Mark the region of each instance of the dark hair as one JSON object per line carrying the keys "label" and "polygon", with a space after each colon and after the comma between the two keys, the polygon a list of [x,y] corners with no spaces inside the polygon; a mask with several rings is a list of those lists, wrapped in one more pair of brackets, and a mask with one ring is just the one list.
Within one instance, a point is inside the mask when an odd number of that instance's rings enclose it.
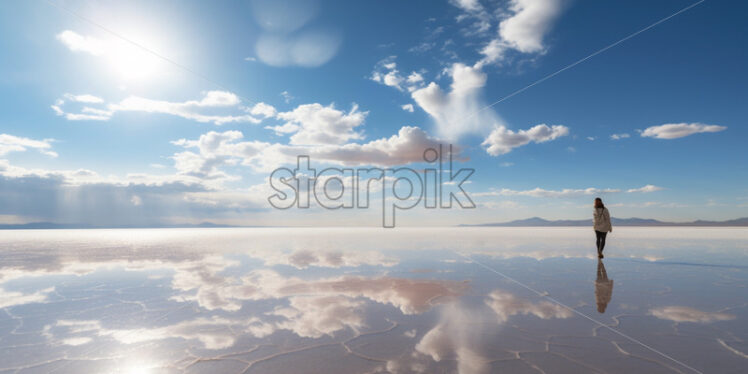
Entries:
{"label": "dark hair", "polygon": [[596,199],[595,197],[594,206],[596,208],[605,208],[604,204],[603,203],[601,198],[597,197]]}

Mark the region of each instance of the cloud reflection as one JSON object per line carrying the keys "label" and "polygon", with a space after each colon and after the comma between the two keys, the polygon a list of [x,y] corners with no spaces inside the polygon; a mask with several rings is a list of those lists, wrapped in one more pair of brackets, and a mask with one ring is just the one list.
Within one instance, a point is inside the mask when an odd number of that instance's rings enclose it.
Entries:
{"label": "cloud reflection", "polygon": [[365,302],[341,296],[295,296],[289,298],[289,306],[278,308],[270,314],[284,317],[284,321],[277,323],[277,328],[289,330],[301,337],[318,338],[324,335],[330,335],[345,328],[350,328],[356,332],[364,326],[363,313]]}
{"label": "cloud reflection", "polygon": [[53,325],[45,326],[46,335],[53,338],[58,335],[67,337],[60,341],[64,344],[75,345],[92,341],[91,336],[104,337],[110,337],[124,344],[130,344],[174,338],[199,341],[205,348],[213,350],[227,348],[234,345],[237,337],[237,331],[260,338],[270,334],[274,331],[271,325],[263,322],[256,318],[250,318],[243,321],[238,321],[214,316],[210,318],[199,318],[170,325],[158,327],[145,327],[132,329],[114,328],[108,328],[102,325],[102,322],[94,320],[59,320]]}
{"label": "cloud reflection", "polygon": [[573,317],[573,312],[558,305],[545,301],[533,302],[504,290],[496,289],[488,294],[484,299],[484,305],[489,308],[477,306],[469,306],[459,303],[453,303],[444,306],[440,320],[432,329],[427,332],[415,346],[414,354],[405,356],[397,360],[391,360],[386,366],[391,373],[422,373],[434,371],[429,365],[445,361],[456,360],[457,372],[461,374],[485,374],[491,371],[490,363],[496,359],[496,355],[501,353],[490,347],[490,341],[501,334],[501,327],[514,315],[531,315],[541,319],[563,319]]}
{"label": "cloud reflection", "polygon": [[510,293],[500,290],[495,290],[488,295],[485,302],[496,314],[499,323],[505,323],[511,316],[518,315],[533,315],[541,319],[562,318],[569,318],[574,315],[571,311],[557,304],[546,301],[541,301],[534,304],[528,300],[520,298]]}
{"label": "cloud reflection", "polygon": [[10,291],[0,288],[0,309],[3,308],[34,303],[46,302],[49,294],[54,291],[54,287],[50,287],[33,293],[25,293],[14,291]]}
{"label": "cloud reflection", "polygon": [[311,267],[340,268],[341,267],[356,267],[364,265],[381,266],[391,267],[397,264],[396,259],[379,251],[344,251],[322,250],[298,250],[288,253],[262,253],[260,256],[266,265],[270,266],[282,264],[292,266],[298,269],[305,269]]}
{"label": "cloud reflection", "polygon": [[[493,280],[471,272],[469,264],[459,262],[454,250],[506,258],[533,257],[536,250],[548,257],[584,257],[588,251],[580,244],[575,230],[562,231],[557,242],[527,237],[531,232],[512,231],[497,249],[498,235],[494,230],[466,230],[464,235],[442,235],[443,230],[404,229],[382,235],[379,230],[295,230],[288,240],[277,240],[283,230],[236,230],[98,230],[4,233],[5,250],[0,255],[0,308],[12,318],[1,321],[23,333],[1,336],[9,349],[45,350],[60,358],[99,346],[130,350],[150,349],[158,353],[152,358],[181,369],[197,356],[216,365],[258,347],[257,357],[281,357],[268,365],[278,365],[291,355],[298,358],[312,353],[306,349],[329,349],[330,359],[347,348],[353,366],[362,359],[392,373],[458,372],[464,374],[486,374],[504,365],[529,365],[535,357],[551,354],[542,348],[566,321],[549,322],[573,317],[573,312],[541,298],[526,298],[510,289],[496,289]],[[738,318],[723,311],[710,312],[682,306],[667,306],[650,309],[651,316],[674,322],[708,323]],[[3,357],[29,366],[37,359],[9,353]],[[551,266],[552,262],[519,261],[532,267]],[[25,348],[35,333],[41,339],[38,347]],[[576,298],[573,290],[558,297],[566,302]],[[529,347],[530,356],[516,354],[518,347]],[[92,365],[97,355],[80,359]],[[544,247],[553,244],[556,248],[548,253]]]}
{"label": "cloud reflection", "polygon": [[680,323],[682,322],[701,323],[710,323],[718,321],[723,321],[735,319],[735,315],[721,312],[708,312],[685,306],[665,306],[651,309],[649,313],[658,318]]}

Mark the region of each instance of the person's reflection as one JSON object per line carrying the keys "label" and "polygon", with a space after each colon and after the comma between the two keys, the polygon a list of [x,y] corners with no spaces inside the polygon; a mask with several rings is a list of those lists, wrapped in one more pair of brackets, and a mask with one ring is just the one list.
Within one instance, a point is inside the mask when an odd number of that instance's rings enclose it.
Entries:
{"label": "person's reflection", "polygon": [[601,259],[598,259],[597,272],[597,276],[595,284],[595,295],[597,306],[598,313],[604,313],[608,304],[612,298],[613,280],[609,280],[603,263]]}

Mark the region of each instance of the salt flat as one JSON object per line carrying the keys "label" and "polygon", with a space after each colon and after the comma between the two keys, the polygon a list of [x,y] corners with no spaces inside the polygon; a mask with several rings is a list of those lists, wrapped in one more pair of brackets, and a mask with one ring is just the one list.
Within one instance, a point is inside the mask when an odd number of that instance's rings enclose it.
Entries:
{"label": "salt flat", "polygon": [[748,353],[748,230],[739,228],[617,228],[609,238],[603,262],[597,261],[592,230],[585,228],[283,228],[231,229],[33,230],[0,231],[0,373],[463,373],[706,372],[735,373],[743,371]]}

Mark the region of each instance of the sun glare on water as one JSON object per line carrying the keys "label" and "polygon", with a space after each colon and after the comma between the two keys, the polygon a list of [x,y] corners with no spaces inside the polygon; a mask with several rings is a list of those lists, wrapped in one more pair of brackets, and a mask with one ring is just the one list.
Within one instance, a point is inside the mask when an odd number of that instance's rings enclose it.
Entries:
{"label": "sun glare on water", "polygon": [[142,366],[132,366],[123,371],[123,374],[152,374],[153,372],[150,367]]}

